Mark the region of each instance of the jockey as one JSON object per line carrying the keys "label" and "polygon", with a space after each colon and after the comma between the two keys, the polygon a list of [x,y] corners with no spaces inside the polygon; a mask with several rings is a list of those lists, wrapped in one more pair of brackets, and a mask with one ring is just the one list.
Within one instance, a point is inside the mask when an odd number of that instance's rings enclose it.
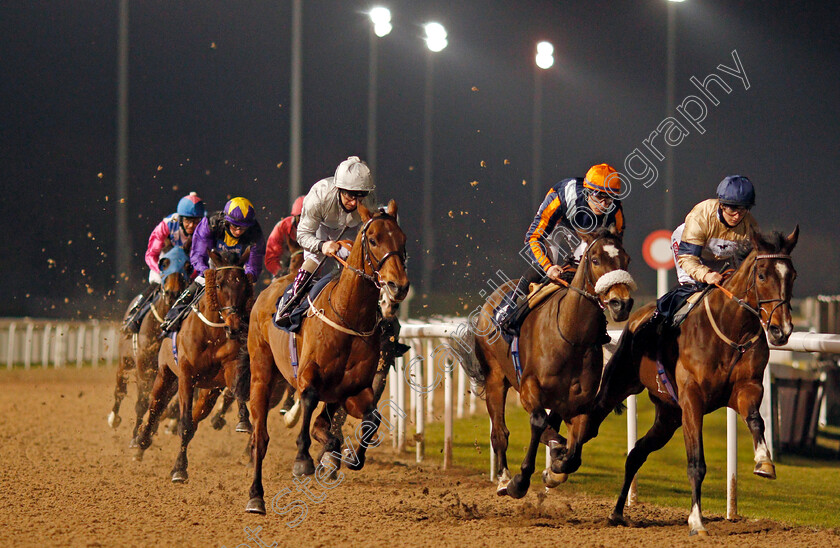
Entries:
{"label": "jockey", "polygon": [[168,313],[162,326],[163,332],[177,330],[185,311],[203,292],[204,281],[203,274],[209,267],[209,254],[210,250],[244,253],[246,249],[251,248],[249,259],[244,269],[249,280],[254,283],[262,271],[262,264],[265,251],[265,243],[260,225],[256,220],[255,208],[250,201],[242,197],[237,197],[228,201],[223,209],[201,220],[195,231],[190,254],[190,261],[198,277],[181,295]]}
{"label": "jockey", "polygon": [[149,285],[140,295],[126,318],[122,330],[127,333],[137,333],[143,318],[150,308],[151,297],[162,282],[159,264],[161,252],[168,240],[173,247],[185,247],[200,221],[205,215],[205,206],[202,200],[194,191],[188,195],[183,197],[178,203],[176,212],[166,217],[155,227],[149,238],[147,250],[145,254],[145,262],[150,267],[149,280]]}
{"label": "jockey", "polygon": [[731,175],[724,178],[717,187],[717,198],[708,199],[696,205],[687,216],[684,223],[675,230],[672,236],[672,248],[674,252],[679,286],[659,299],[657,303],[657,317],[670,318],[692,293],[704,289],[708,285],[721,283],[724,277],[719,271],[731,258],[744,254],[749,244],[751,235],[758,230],[758,225],[749,211],[755,204],[755,192],[751,181],[746,177],[739,175]]}
{"label": "jockey", "polygon": [[[498,315],[499,326],[510,334],[516,336],[520,325],[529,311],[527,300],[530,284],[542,282],[547,278],[558,284],[563,274],[572,274],[576,269],[576,264],[585,249],[585,244],[579,241],[576,234],[590,232],[599,228],[615,227],[620,236],[624,230],[624,219],[621,201],[615,198],[622,192],[621,182],[617,171],[606,163],[590,167],[584,178],[570,178],[562,180],[549,190],[526,234],[525,241],[527,245],[525,254],[530,264],[520,279],[516,289],[517,303],[507,302]],[[568,253],[553,260],[550,256],[566,245]]]}
{"label": "jockey", "polygon": [[288,253],[288,243],[291,241],[297,243],[297,227],[299,223],[304,200],[304,196],[300,196],[295,201],[292,207],[291,216],[285,218],[276,224],[267,241],[265,259],[265,267],[275,278],[287,274],[290,260],[290,256]]}
{"label": "jockey", "polygon": [[323,179],[314,184],[304,199],[301,218],[297,228],[297,238],[304,251],[304,261],[294,281],[292,296],[278,313],[277,320],[286,319],[308,288],[325,257],[338,257],[345,260],[349,255],[349,251],[341,246],[337,240],[354,237],[362,221],[357,209],[360,202],[369,208],[373,208],[373,198],[370,194],[375,187],[370,170],[367,165],[356,156],[352,156],[339,164],[334,176]]}

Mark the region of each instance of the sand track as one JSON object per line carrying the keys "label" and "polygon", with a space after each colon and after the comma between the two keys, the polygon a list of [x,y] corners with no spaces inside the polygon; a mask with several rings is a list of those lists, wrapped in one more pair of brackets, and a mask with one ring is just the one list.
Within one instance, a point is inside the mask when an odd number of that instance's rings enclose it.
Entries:
{"label": "sand track", "polygon": [[[115,433],[107,426],[106,417],[112,403],[115,368],[0,371],[0,546],[215,546],[260,545],[249,538],[245,528],[256,529],[265,546],[339,546],[355,543],[376,546],[535,546],[565,541],[574,546],[646,546],[681,545],[699,540],[687,536],[687,509],[671,509],[642,504],[627,510],[627,515],[637,526],[617,529],[605,523],[613,500],[567,494],[560,488],[543,497],[536,488],[520,501],[497,497],[492,486],[478,474],[460,470],[441,472],[434,464],[420,467],[385,446],[369,450],[368,464],[361,473],[348,472],[332,490],[312,489],[319,503],[307,501],[307,515],[295,529],[284,525],[300,513],[253,515],[244,512],[252,472],[240,460],[247,438],[233,431],[234,413],[228,414],[229,425],[219,432],[202,423],[190,447],[189,483],[175,486],[168,480],[179,442],[175,437],[159,434],[142,462],[133,462],[127,443],[133,420],[134,385],[122,406],[123,423]],[[768,520],[724,521],[720,516],[708,515],[709,544],[747,546],[840,546],[838,531],[788,527]],[[264,470],[267,507],[276,493],[288,488],[291,494],[278,499],[278,507],[306,497],[295,489],[290,473],[294,452],[294,434],[283,427],[275,411],[269,421],[271,440]]]}

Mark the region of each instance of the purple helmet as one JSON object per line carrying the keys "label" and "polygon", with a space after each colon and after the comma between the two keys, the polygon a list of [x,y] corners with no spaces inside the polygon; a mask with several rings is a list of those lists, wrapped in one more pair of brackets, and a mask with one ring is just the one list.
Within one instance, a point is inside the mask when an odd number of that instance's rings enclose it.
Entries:
{"label": "purple helmet", "polygon": [[225,220],[230,224],[242,227],[251,227],[256,223],[255,210],[250,201],[242,197],[237,197],[228,201],[224,208]]}

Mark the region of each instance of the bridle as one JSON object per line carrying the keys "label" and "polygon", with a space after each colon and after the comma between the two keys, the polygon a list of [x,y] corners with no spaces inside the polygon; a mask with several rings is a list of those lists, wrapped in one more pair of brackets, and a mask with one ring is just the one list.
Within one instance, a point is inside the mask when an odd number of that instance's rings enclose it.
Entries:
{"label": "bridle", "polygon": [[[775,260],[785,260],[792,261],[790,255],[781,253],[774,253],[772,254],[757,254],[751,270],[751,282],[744,293],[744,298],[739,298],[719,284],[715,284],[726,296],[757,317],[765,331],[768,329],[768,323],[777,309],[781,306],[786,305],[790,309],[790,296],[784,299],[780,298],[770,299],[761,299],[758,294],[758,290],[756,282],[757,272],[756,265],[757,261],[762,259]],[[761,306],[765,303],[778,303],[771,309],[766,322],[761,314],[765,311]],[[754,308],[744,300],[751,289],[755,292],[756,308]]]}
{"label": "bridle", "polygon": [[[335,257],[345,268],[366,280],[374,284],[377,289],[381,289],[382,285],[380,271],[386,261],[393,256],[398,257],[402,262],[405,269],[407,260],[404,251],[398,250],[394,250],[387,253],[377,260],[370,249],[367,236],[367,230],[373,221],[378,220],[392,219],[394,218],[384,213],[376,217],[371,217],[363,226],[361,230],[362,236],[362,240],[363,262],[364,270],[360,270],[350,265],[345,261],[337,256]],[[372,274],[366,273],[367,267],[370,267]],[[376,264],[374,266],[374,260],[376,260]]]}
{"label": "bridle", "polygon": [[[199,309],[194,303],[191,308],[197,315],[202,322],[211,327],[222,328],[227,327],[222,314],[223,311],[228,311],[232,314],[241,314],[245,312],[238,307],[230,306],[220,308],[216,311],[222,321],[221,323],[210,321]],[[223,266],[213,269],[217,272],[224,270],[240,270],[244,271],[244,267],[240,266]],[[214,282],[217,288],[219,287],[214,278]]]}
{"label": "bridle", "polygon": [[[730,366],[730,370],[740,358],[759,338],[763,330],[768,331],[768,323],[778,307],[785,305],[790,309],[790,295],[785,299],[780,298],[772,299],[760,299],[758,293],[756,282],[757,271],[756,266],[757,261],[763,259],[778,259],[792,261],[790,255],[781,253],[757,254],[752,266],[750,276],[751,282],[744,293],[744,298],[739,298],[721,285],[716,283],[715,286],[719,289],[731,300],[757,317],[762,327],[756,334],[744,343],[738,344],[724,335],[715,322],[708,303],[708,299],[704,299],[704,304],[709,321],[714,331],[721,339],[738,352]],[[745,299],[752,288],[754,291],[758,309],[752,307]],[[765,303],[774,303],[778,303],[771,309],[766,323],[762,315],[765,310],[761,307]]]}
{"label": "bridle", "polygon": [[587,247],[580,261],[583,265],[584,270],[583,277],[584,282],[582,289],[573,286],[564,280],[560,280],[561,284],[569,289],[578,293],[598,306],[602,311],[606,308],[598,296],[586,290],[587,286],[591,286],[594,292],[595,285],[591,279],[591,272],[589,267],[590,261],[590,253],[596,243],[604,238],[602,235],[591,242]]}

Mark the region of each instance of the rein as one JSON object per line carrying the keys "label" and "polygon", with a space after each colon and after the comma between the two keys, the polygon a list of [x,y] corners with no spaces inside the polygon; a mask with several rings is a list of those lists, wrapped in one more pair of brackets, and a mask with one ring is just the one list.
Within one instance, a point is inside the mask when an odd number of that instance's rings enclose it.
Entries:
{"label": "rein", "polygon": [[[224,322],[219,323],[213,322],[203,315],[203,314],[195,304],[190,307],[197,315],[200,320],[205,324],[211,327],[218,328],[223,328],[227,326]],[[224,319],[221,314],[224,311],[229,310],[236,313],[236,307],[230,306],[221,308],[216,311],[220,319]],[[224,266],[213,269],[217,272],[226,269],[244,270],[244,267],[240,266]],[[214,286],[215,284],[215,277],[214,279]]]}
{"label": "rein", "polygon": [[344,327],[328,318],[324,313],[324,309],[316,309],[309,295],[307,295],[307,300],[309,303],[309,308],[307,312],[308,317],[315,316],[326,324],[343,333],[354,336],[363,337],[368,337],[374,334],[381,320],[381,318],[376,321],[372,329],[367,332],[360,332]]}
{"label": "rein", "polygon": [[[605,307],[599,298],[595,295],[586,291],[586,287],[587,283],[593,285],[589,279],[589,253],[593,248],[595,243],[604,238],[597,238],[590,243],[581,259],[581,263],[585,263],[584,266],[585,269],[582,276],[584,288],[577,288],[564,280],[560,279],[560,283],[567,288],[578,293],[588,300],[597,305],[601,314],[604,313]],[[560,336],[567,344],[573,348],[578,347],[583,345],[583,343],[575,343],[571,341],[563,334],[558,321],[557,329]],[[558,317],[559,315],[559,303],[558,301]]]}
{"label": "rein", "polygon": [[[736,364],[768,328],[767,322],[765,322],[762,316],[763,309],[761,307],[762,303],[771,302],[778,302],[771,311],[768,317],[768,322],[778,307],[785,304],[789,305],[789,299],[760,299],[755,281],[756,276],[755,261],[751,270],[752,283],[745,291],[744,296],[748,294],[751,288],[754,288],[757,304],[757,309],[748,304],[745,300],[738,297],[718,283],[714,284],[728,298],[758,318],[762,327],[753,337],[741,344],[736,343],[724,335],[713,318],[709,304],[708,298],[704,298],[704,305],[708,319],[717,336],[731,347],[737,351],[729,365],[729,375]],[[764,259],[782,259],[791,260],[791,255],[776,253],[774,254],[758,254],[755,260]]]}
{"label": "rein", "polygon": [[366,233],[372,222],[377,219],[382,219],[381,215],[380,217],[371,217],[361,229],[362,237],[363,264],[369,265],[376,277],[352,266],[336,255],[334,258],[347,269],[373,284],[378,289],[382,288],[381,277],[379,272],[387,259],[393,256],[400,258],[405,266],[406,259],[404,254],[397,250],[390,251],[377,261],[375,267],[373,261],[375,258],[370,250]]}

